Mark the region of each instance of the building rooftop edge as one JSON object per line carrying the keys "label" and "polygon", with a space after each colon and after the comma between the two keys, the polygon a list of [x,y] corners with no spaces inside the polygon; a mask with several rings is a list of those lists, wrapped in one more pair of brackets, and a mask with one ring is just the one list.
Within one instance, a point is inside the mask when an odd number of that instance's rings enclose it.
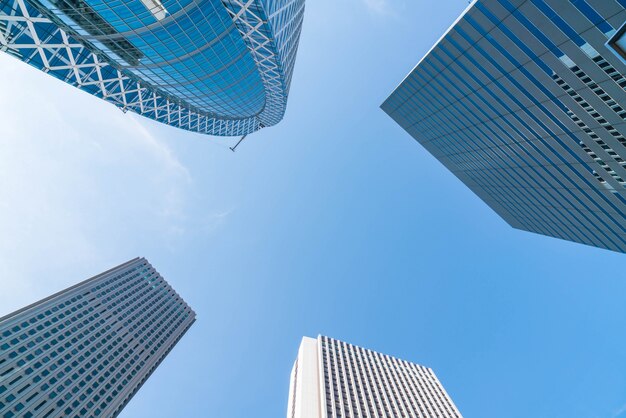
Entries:
{"label": "building rooftop edge", "polygon": [[[431,367],[423,365],[423,364],[412,361],[407,360],[397,356],[384,353],[379,351],[354,344],[335,338],[319,334],[317,339],[324,337],[337,341],[365,350],[369,351],[385,356],[393,358],[397,360],[402,361],[416,365],[427,369],[434,373],[434,371]],[[310,338],[306,336],[302,338]]]}
{"label": "building rooftop edge", "polygon": [[402,85],[407,79],[421,64],[441,42],[468,12],[475,4],[479,0],[472,0],[471,2],[440,37],[426,53],[422,57],[418,62],[407,74],[396,86],[388,96],[379,107],[387,113],[383,107],[387,102],[395,93]]}
{"label": "building rooftop edge", "polygon": [[121,264],[89,278],[53,294],[19,309],[4,316],[0,317],[0,322],[2,322],[51,300],[63,294],[68,291],[75,289],[98,279],[101,277],[135,262],[141,260],[148,261],[143,257],[136,257]]}

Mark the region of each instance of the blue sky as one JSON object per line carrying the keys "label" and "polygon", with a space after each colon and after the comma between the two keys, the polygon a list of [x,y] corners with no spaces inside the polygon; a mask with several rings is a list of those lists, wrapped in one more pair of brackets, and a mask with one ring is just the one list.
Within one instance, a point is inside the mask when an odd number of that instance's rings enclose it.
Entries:
{"label": "blue sky", "polygon": [[466,418],[626,418],[626,277],[623,255],[512,229],[378,108],[380,104],[468,4],[464,0],[308,0],[302,37],[285,121],[248,137],[235,154],[227,150],[232,141],[191,134],[132,115],[66,85],[0,53],[0,278],[0,316],[134,257],[145,255],[197,312],[198,321],[121,414],[123,418],[195,417],[272,418],[285,416],[290,372],[301,336],[323,334],[432,367]]}

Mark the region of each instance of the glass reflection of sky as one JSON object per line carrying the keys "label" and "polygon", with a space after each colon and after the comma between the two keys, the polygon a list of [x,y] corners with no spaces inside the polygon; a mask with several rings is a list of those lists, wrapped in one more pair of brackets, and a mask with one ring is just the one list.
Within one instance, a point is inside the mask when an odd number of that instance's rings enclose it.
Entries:
{"label": "glass reflection of sky", "polygon": [[[265,103],[264,87],[254,61],[232,20],[219,0],[163,0],[162,4],[168,14],[160,20],[139,0],[112,1],[108,0],[84,0],[95,12],[114,28],[117,34],[96,36],[86,34],[86,38],[107,52],[111,52],[99,42],[108,39],[125,39],[141,52],[142,56],[137,66],[111,54],[121,64],[142,79],[194,107],[226,117],[239,118],[253,116],[261,111]],[[81,27],[76,30],[85,34]]]}

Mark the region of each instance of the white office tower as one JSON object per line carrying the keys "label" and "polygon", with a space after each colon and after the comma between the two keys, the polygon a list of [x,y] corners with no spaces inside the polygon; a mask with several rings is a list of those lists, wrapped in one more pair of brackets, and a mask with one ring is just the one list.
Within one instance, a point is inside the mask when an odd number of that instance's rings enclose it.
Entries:
{"label": "white office tower", "polygon": [[461,418],[462,416],[431,369],[412,363],[319,335],[317,339],[304,337],[300,346],[297,359],[292,370],[288,405],[287,418],[432,418]]}

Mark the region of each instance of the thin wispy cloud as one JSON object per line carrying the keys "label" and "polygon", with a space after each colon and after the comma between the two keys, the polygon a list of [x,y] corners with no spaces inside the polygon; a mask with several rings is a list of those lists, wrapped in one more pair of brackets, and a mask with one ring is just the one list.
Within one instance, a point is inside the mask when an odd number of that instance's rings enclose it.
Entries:
{"label": "thin wispy cloud", "polygon": [[0,275],[4,292],[0,292],[0,314],[20,307],[20,295],[27,295],[30,301],[66,286],[78,277],[97,270],[93,264],[106,265],[137,255],[144,255],[139,248],[140,234],[149,235],[159,244],[170,247],[169,242],[177,242],[188,228],[186,214],[192,179],[191,174],[165,142],[143,127],[143,121],[87,94],[79,91],[4,54],[0,54],[1,79],[5,80],[0,87],[0,123],[3,133],[0,138]]}
{"label": "thin wispy cloud", "polygon": [[626,404],[624,404],[618,409],[614,412],[611,418],[619,418],[626,417]]}
{"label": "thin wispy cloud", "polygon": [[389,13],[390,7],[389,0],[362,0],[366,7],[372,12],[378,14],[385,15]]}
{"label": "thin wispy cloud", "polygon": [[392,6],[392,0],[361,0],[370,13],[380,16],[395,16],[396,12]]}

